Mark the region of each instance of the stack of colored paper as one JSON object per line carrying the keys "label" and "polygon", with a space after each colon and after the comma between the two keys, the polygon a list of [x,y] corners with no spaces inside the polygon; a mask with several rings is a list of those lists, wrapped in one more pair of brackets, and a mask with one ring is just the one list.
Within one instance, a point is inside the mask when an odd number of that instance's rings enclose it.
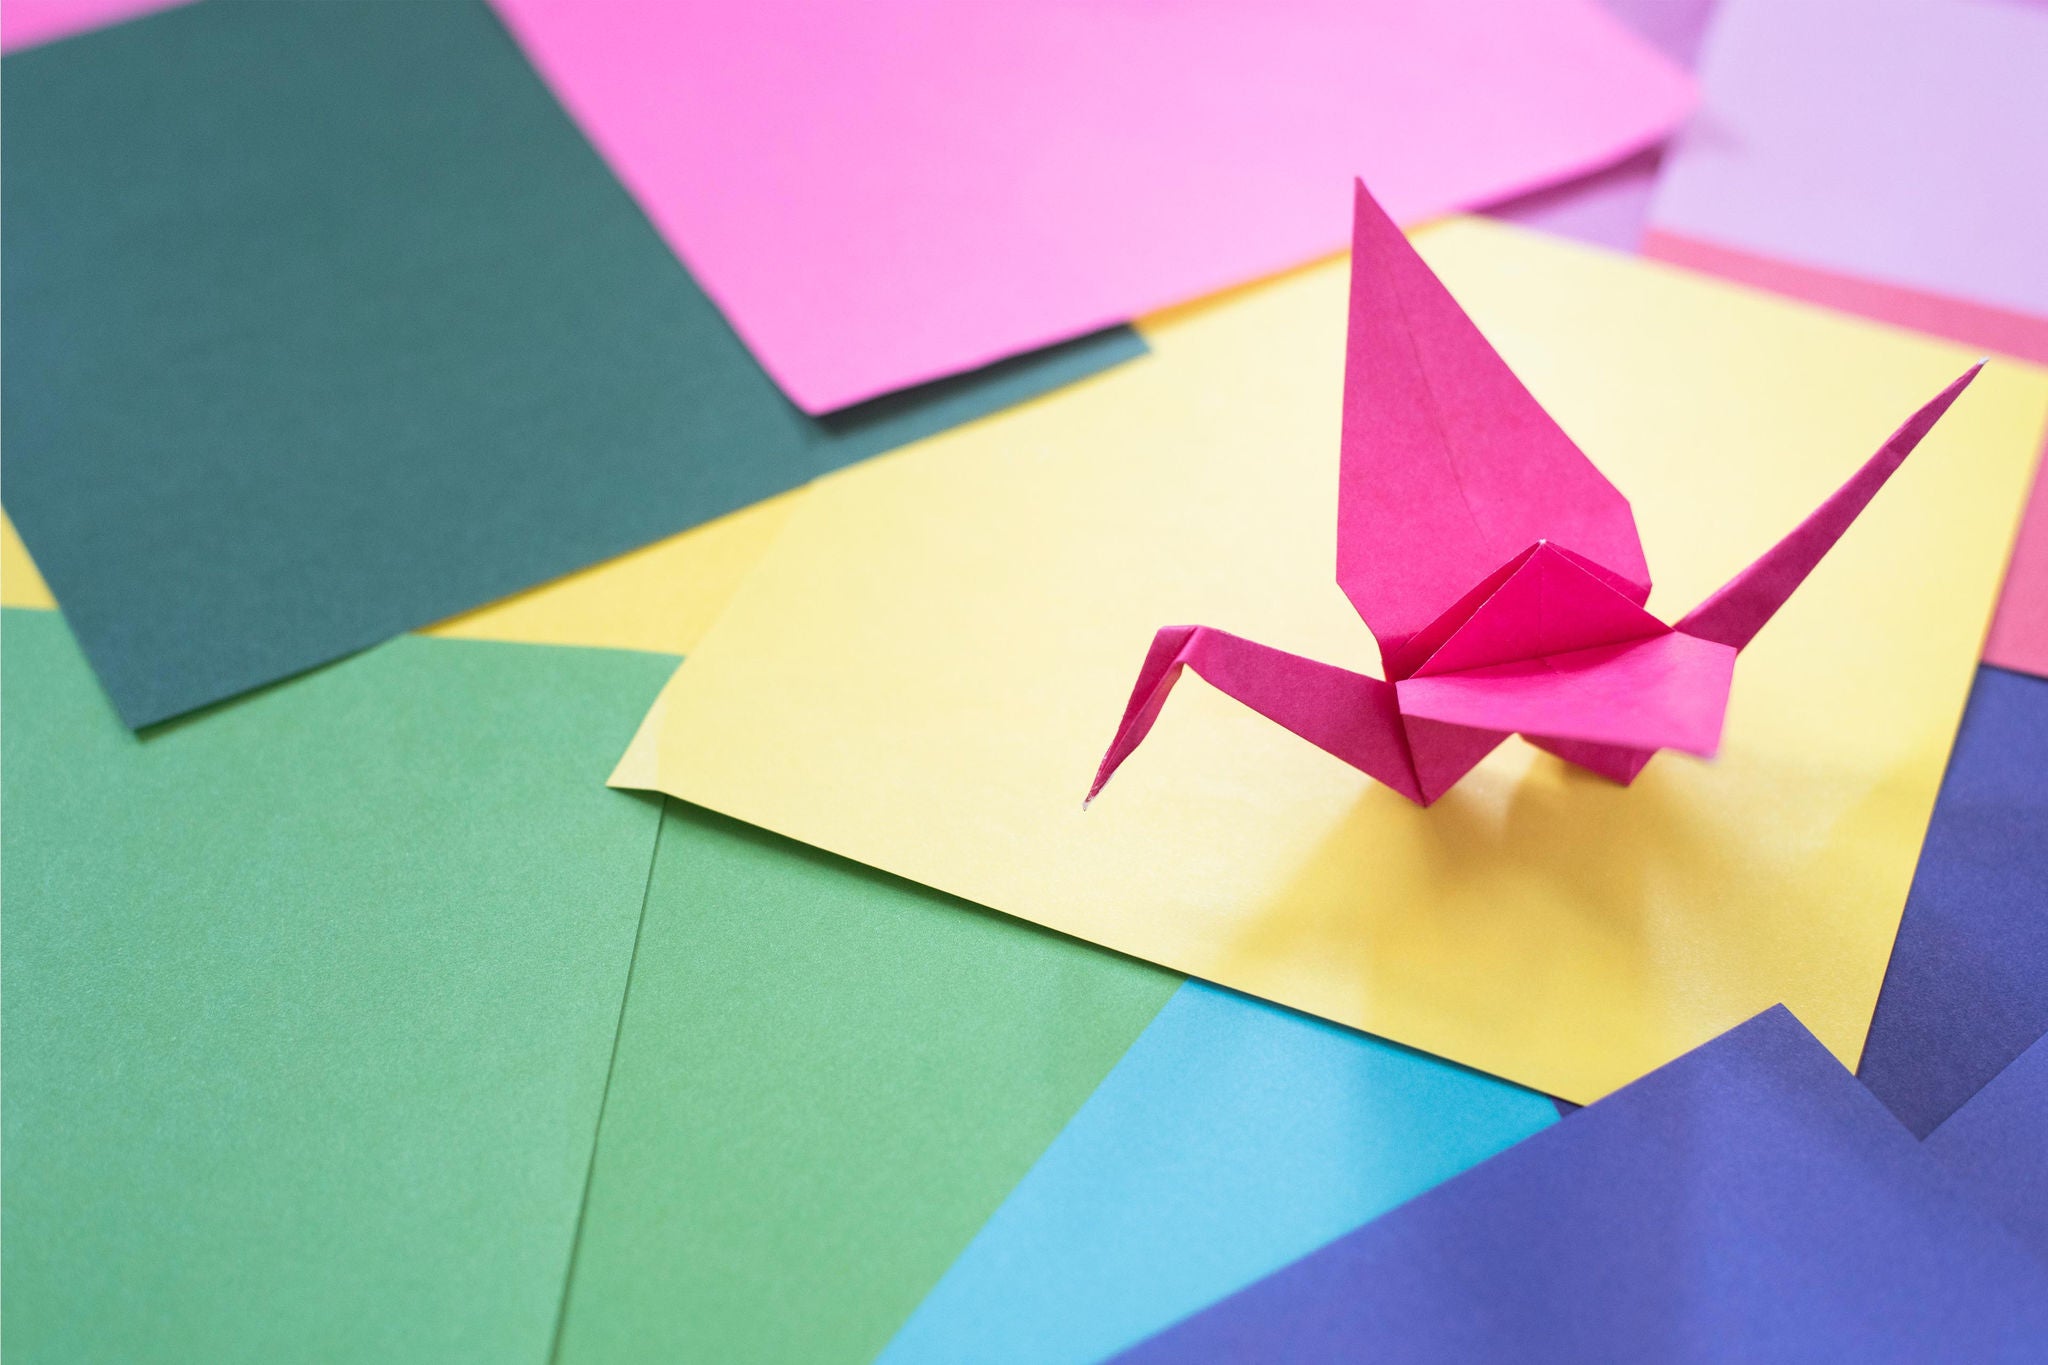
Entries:
{"label": "stack of colored paper", "polygon": [[0,1351],[30,1362],[151,1361],[2041,1360],[2048,1351],[2048,414],[2047,13],[2023,0],[1301,0],[1249,6],[911,0],[11,0],[0,14],[0,503],[0,1286]]}

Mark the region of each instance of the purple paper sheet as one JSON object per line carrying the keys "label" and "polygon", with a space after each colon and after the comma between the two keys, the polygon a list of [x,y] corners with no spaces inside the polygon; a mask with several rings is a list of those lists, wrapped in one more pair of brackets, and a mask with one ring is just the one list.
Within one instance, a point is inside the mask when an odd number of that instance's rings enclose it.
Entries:
{"label": "purple paper sheet", "polygon": [[[1665,146],[1661,142],[1604,169],[1502,202],[1485,211],[1487,215],[1516,225],[1632,253],[1640,247]],[[1604,8],[1675,63],[1691,71],[1717,0],[1601,0]]]}
{"label": "purple paper sheet", "polygon": [[1927,1136],[2048,1028],[2048,680],[1981,666],[1939,794],[1857,1074],[1916,1136]]}
{"label": "purple paper sheet", "polygon": [[2048,11],[2037,5],[1947,0],[1722,0],[1699,61],[1703,105],[1673,144],[1651,210],[1652,230],[1777,260],[2035,316],[2048,316],[2048,272],[2040,245],[2048,226],[2048,180],[2041,150],[2048,145],[2048,99],[2041,95],[2048,52]]}
{"label": "purple paper sheet", "polygon": [[2038,1040],[1926,1139],[1923,1149],[1975,1192],[1981,1205],[2048,1262],[2048,1036]]}
{"label": "purple paper sheet", "polygon": [[1131,1362],[1341,1361],[2039,1361],[2048,1335],[2048,1268],[1966,1198],[1961,1188],[1786,1010],[1779,1006],[1442,1186],[1119,1356]]}

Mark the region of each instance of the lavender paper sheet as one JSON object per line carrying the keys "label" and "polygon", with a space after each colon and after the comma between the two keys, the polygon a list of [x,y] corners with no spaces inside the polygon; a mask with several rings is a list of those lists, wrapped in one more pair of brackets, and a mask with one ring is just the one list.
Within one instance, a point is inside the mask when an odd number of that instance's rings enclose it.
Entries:
{"label": "lavender paper sheet", "polygon": [[[1667,143],[1659,142],[1603,169],[1504,201],[1486,210],[1487,215],[1516,225],[1630,253],[1640,248]],[[1681,68],[1693,69],[1717,0],[1602,0],[1603,8]]]}
{"label": "lavender paper sheet", "polygon": [[2048,99],[2041,94],[2048,51],[2048,7],[1997,0],[1721,0],[1699,60],[1703,105],[1670,148],[1651,210],[1651,229],[1790,263],[2025,314],[2048,315],[2048,276],[2040,246],[2048,226],[2048,178],[2041,159],[2048,144]]}

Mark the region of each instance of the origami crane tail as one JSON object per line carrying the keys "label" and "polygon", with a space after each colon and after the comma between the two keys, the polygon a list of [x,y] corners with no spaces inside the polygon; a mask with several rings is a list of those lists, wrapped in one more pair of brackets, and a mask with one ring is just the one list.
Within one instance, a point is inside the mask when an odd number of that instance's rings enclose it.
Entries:
{"label": "origami crane tail", "polygon": [[1084,805],[1093,800],[1151,729],[1183,668],[1190,668],[1219,690],[1414,801],[1422,798],[1404,735],[1393,686],[1378,679],[1281,651],[1212,628],[1184,625],[1161,628],[1151,644],[1115,736],[1098,769]]}
{"label": "origami crane tail", "polygon": [[1676,624],[1676,631],[1739,649],[1747,645],[1787,600],[1983,367],[1981,359],[1911,416],[1849,480],[1787,536]]}

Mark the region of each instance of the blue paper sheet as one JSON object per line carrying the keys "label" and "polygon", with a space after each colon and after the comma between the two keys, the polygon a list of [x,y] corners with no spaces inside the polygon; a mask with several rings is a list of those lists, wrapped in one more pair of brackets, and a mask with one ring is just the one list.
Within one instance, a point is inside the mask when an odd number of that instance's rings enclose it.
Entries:
{"label": "blue paper sheet", "polygon": [[2039,1361],[2048,1338],[2048,1270],[2011,1234],[1961,1195],[1954,1179],[1780,1006],[1142,1345],[1122,1358],[1138,1362],[1314,1361]]}
{"label": "blue paper sheet", "polygon": [[967,1248],[880,1357],[884,1365],[920,1362],[1087,1362],[1132,1343],[1556,1121],[1548,1098],[1371,1037],[1194,980],[1178,991]]}
{"label": "blue paper sheet", "polygon": [[1916,1135],[1926,1136],[2044,1032],[2048,1032],[2048,681],[1987,666],[1980,668],[1932,818],[1858,1074]]}
{"label": "blue paper sheet", "polygon": [[1970,1188],[1982,1207],[1993,1214],[2043,1258],[2048,1260],[2048,1036],[2036,1042],[1925,1140],[1925,1150]]}

